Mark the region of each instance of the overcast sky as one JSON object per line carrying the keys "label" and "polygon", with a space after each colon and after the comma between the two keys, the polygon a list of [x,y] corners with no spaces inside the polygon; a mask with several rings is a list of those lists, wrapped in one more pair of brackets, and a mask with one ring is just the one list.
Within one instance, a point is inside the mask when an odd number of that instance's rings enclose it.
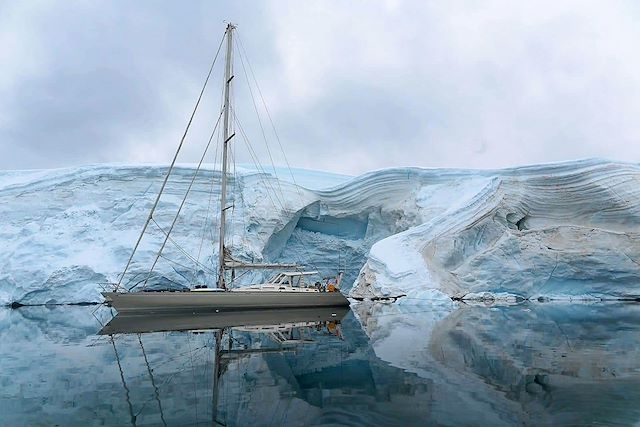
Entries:
{"label": "overcast sky", "polygon": [[[619,1],[342,1],[203,1],[23,2],[0,0],[0,170],[60,167],[102,162],[170,162],[223,31],[225,19],[235,23],[292,166],[354,174],[377,168],[402,166],[491,168],[590,157],[640,162],[640,3]],[[220,100],[220,84],[215,80],[181,161],[196,161]],[[264,164],[269,162],[259,128],[250,116],[253,106],[247,91],[240,89],[244,75],[236,62],[238,114]],[[238,161],[249,161],[238,147]],[[278,144],[267,131],[272,148]]]}

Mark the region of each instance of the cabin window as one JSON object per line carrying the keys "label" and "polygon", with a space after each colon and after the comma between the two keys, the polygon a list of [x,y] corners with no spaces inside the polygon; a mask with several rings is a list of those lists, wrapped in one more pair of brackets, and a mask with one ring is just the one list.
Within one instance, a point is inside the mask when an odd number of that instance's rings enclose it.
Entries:
{"label": "cabin window", "polygon": [[281,279],[283,276],[283,274],[281,273],[279,273],[275,275],[269,280],[269,283],[278,283]]}

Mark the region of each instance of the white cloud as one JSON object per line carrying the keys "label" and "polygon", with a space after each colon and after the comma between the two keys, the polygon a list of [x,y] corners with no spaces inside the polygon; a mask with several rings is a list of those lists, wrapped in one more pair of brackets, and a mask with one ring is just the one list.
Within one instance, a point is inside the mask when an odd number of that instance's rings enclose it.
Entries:
{"label": "white cloud", "polygon": [[[328,101],[327,93],[331,93],[337,106],[351,95],[348,90],[337,92],[336,87],[344,88],[350,81],[366,84],[373,88],[384,88],[395,103],[406,103],[421,121],[415,137],[409,140],[377,141],[386,147],[373,163],[378,167],[401,163],[440,166],[494,167],[589,156],[600,156],[640,161],[640,136],[635,117],[640,111],[640,69],[635,44],[640,35],[640,27],[634,24],[639,14],[627,2],[531,2],[485,1],[481,2],[402,2],[391,10],[383,4],[372,2],[288,3],[272,10],[291,103],[297,109]],[[398,115],[405,112],[390,110],[388,121],[406,124]],[[365,141],[349,141],[362,150],[371,148]],[[328,144],[328,149],[338,152],[344,147]],[[364,104],[354,108],[368,109]]]}
{"label": "white cloud", "polygon": [[[172,4],[115,2],[108,7],[63,6],[59,3],[8,3],[0,13],[0,151],[0,167],[63,166],[64,162],[129,161],[169,161],[198,89],[213,45],[217,45],[224,16],[236,22],[293,165],[354,173],[374,168],[404,165],[426,166],[495,167],[595,156],[640,162],[640,133],[636,118],[640,112],[640,59],[637,55],[640,9],[634,2],[541,1],[535,2],[489,1],[412,2],[396,0],[383,2],[359,1],[222,2],[214,7],[204,3],[187,8]],[[96,83],[102,86],[83,102],[82,90],[60,90],[55,84],[73,82],[73,70],[83,71],[82,84]],[[57,136],[60,155],[46,155],[51,148],[41,142],[42,135]],[[237,103],[245,106],[246,125],[252,107],[246,93],[238,89]],[[27,85],[49,92],[45,100],[23,90]],[[197,124],[194,140],[203,140],[209,124]],[[258,131],[251,131],[260,156],[266,156]],[[211,95],[214,100],[200,118],[213,117],[217,89]],[[68,116],[78,120],[67,133],[63,125]],[[6,142],[18,137],[21,148],[13,151]],[[197,159],[195,145],[184,160]]]}

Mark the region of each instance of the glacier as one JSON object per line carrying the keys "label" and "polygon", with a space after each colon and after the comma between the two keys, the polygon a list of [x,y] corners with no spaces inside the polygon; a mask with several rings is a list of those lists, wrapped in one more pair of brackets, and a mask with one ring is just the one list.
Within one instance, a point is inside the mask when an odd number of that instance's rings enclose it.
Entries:
{"label": "glacier", "polygon": [[[398,298],[402,304],[448,304],[453,299],[476,300],[485,302],[560,299],[637,299],[640,295],[640,165],[593,159],[495,170],[400,168],[378,170],[354,178],[316,171],[278,169],[266,171],[237,166],[230,181],[230,249],[236,258],[256,262],[298,262],[328,275],[338,269],[345,271],[344,289],[354,299]],[[101,165],[49,170],[0,172],[0,304],[18,303],[26,305],[101,302],[100,289],[106,282],[118,281],[166,172],[167,165]],[[217,256],[215,242],[219,171],[209,164],[199,174],[151,280],[158,286],[184,287],[199,283],[212,284]],[[175,168],[151,225],[123,282],[127,287],[143,281],[193,175],[194,165],[182,164]],[[262,278],[255,273],[238,278],[238,285]]]}

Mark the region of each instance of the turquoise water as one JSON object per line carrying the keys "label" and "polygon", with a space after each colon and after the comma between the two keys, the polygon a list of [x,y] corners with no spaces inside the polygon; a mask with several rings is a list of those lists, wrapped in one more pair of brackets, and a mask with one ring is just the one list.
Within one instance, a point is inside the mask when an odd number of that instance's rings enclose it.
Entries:
{"label": "turquoise water", "polygon": [[259,332],[249,328],[232,328],[220,333],[210,330],[109,335],[96,335],[112,315],[109,309],[89,307],[26,307],[0,310],[0,425],[15,426],[134,425],[138,426],[173,425],[279,426],[286,425],[637,425],[640,419],[640,304],[595,304],[591,305],[527,304],[510,307],[477,307],[462,305],[450,308],[380,305],[358,305],[341,320],[308,325],[283,325]]}

